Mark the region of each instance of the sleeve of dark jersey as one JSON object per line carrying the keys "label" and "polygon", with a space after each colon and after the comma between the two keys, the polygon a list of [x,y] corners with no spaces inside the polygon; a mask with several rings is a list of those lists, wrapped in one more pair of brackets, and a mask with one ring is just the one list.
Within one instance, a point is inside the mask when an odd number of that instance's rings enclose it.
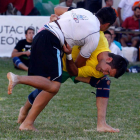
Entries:
{"label": "sleeve of dark jersey", "polygon": [[20,40],[16,45],[14,49],[18,49],[16,50],[20,51],[22,50],[22,42]]}

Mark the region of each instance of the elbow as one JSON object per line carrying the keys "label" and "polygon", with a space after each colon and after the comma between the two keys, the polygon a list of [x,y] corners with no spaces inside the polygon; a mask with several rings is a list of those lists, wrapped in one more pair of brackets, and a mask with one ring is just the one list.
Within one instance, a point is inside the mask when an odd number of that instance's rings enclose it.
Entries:
{"label": "elbow", "polygon": [[78,76],[78,71],[76,72],[77,71],[73,72],[69,72],[70,76]]}
{"label": "elbow", "polygon": [[59,10],[59,6],[57,6],[54,8],[54,12],[57,16],[58,14],[57,10],[58,12]]}

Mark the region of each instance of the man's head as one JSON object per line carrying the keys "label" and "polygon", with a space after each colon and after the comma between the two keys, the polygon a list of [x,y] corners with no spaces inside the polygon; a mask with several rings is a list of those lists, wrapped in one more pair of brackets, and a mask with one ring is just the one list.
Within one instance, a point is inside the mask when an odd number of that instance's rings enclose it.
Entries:
{"label": "man's head", "polygon": [[135,7],[134,12],[134,14],[135,18],[139,19],[140,17],[140,7]]}
{"label": "man's head", "polygon": [[105,75],[110,75],[112,77],[118,78],[123,75],[126,71],[127,67],[129,63],[126,59],[119,55],[116,55],[112,53],[108,53],[108,57],[106,59],[99,61],[99,63],[96,67],[97,70],[101,72]]}
{"label": "man's head", "polygon": [[110,32],[110,30],[109,32],[108,30],[104,32],[104,34],[108,42],[109,46],[111,45],[112,41],[112,36]]}
{"label": "man's head", "polygon": [[73,0],[64,0],[66,1],[66,5],[67,7],[71,7],[72,5]]}
{"label": "man's head", "polygon": [[94,15],[99,19],[100,23],[100,30],[102,31],[106,31],[109,27],[110,26],[116,21],[116,14],[114,9],[110,7],[105,7],[101,9]]}
{"label": "man's head", "polygon": [[26,41],[30,43],[33,41],[33,38],[35,30],[34,27],[30,26],[30,28],[29,26],[25,32]]}
{"label": "man's head", "polygon": [[113,6],[113,0],[105,0],[106,6],[109,7]]}
{"label": "man's head", "polygon": [[107,29],[109,30],[112,36],[112,42],[113,42],[116,36],[115,31],[115,30],[111,28]]}

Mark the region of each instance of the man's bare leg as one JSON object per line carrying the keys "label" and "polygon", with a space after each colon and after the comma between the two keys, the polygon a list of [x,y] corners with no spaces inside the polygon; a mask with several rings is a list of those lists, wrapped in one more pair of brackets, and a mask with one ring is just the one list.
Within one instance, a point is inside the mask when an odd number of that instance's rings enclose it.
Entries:
{"label": "man's bare leg", "polygon": [[19,113],[18,119],[17,123],[20,123],[21,124],[25,119],[28,114],[29,111],[32,106],[29,102],[29,100],[27,100],[24,106],[21,107]]}
{"label": "man's bare leg", "polygon": [[28,68],[25,64],[21,63],[18,65],[18,68],[23,70],[28,71]]}
{"label": "man's bare leg", "polygon": [[60,87],[60,83],[59,82],[51,81],[48,79],[41,76],[22,76],[16,75],[10,72],[7,75],[7,77],[9,81],[8,90],[8,94],[11,94],[14,87],[18,84],[24,84],[32,86],[38,89],[42,89],[43,90],[51,93],[55,93],[56,90]]}
{"label": "man's bare leg", "polygon": [[[41,91],[40,93],[36,98],[33,104],[31,109],[23,123],[20,125],[19,129],[22,130],[31,130],[35,131],[37,130],[34,126],[34,122],[37,117],[40,113],[45,107],[48,103],[53,97],[55,94],[50,93],[45,91]],[[57,90],[56,94],[58,92]]]}
{"label": "man's bare leg", "polygon": [[31,130],[36,131],[36,129],[33,124],[34,124],[34,122],[37,117],[44,108],[52,98],[59,90],[61,84],[59,82],[55,81],[51,81],[48,79],[41,76],[21,76],[15,75],[9,72],[7,75],[8,80],[9,78],[8,94],[11,94],[13,89],[16,84],[24,84],[32,86],[38,89],[42,89],[44,91],[41,91],[39,95],[36,98],[31,109],[23,123],[20,125],[19,129],[22,130]]}
{"label": "man's bare leg", "polygon": [[96,99],[97,113],[97,131],[100,132],[119,132],[119,129],[115,129],[110,126],[107,124],[106,123],[106,113],[108,101],[108,98],[97,97]]}

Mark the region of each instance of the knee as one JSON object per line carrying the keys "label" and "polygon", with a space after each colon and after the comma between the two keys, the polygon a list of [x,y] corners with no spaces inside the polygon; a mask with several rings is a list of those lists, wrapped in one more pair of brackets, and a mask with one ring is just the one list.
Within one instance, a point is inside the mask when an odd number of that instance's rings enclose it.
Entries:
{"label": "knee", "polygon": [[34,91],[29,94],[28,99],[28,100],[30,103],[32,105],[35,99],[42,90],[36,89]]}
{"label": "knee", "polygon": [[55,95],[57,94],[60,88],[61,83],[55,81],[51,81],[51,85],[49,90],[46,90],[46,91],[51,93]]}
{"label": "knee", "polygon": [[109,78],[106,76],[105,78],[104,76],[96,86],[97,90],[96,91],[96,97],[100,97],[109,98],[110,86],[111,82]]}
{"label": "knee", "polygon": [[13,60],[14,65],[17,67],[20,66],[18,65],[22,63],[20,59],[18,58],[20,57],[14,57]]}

